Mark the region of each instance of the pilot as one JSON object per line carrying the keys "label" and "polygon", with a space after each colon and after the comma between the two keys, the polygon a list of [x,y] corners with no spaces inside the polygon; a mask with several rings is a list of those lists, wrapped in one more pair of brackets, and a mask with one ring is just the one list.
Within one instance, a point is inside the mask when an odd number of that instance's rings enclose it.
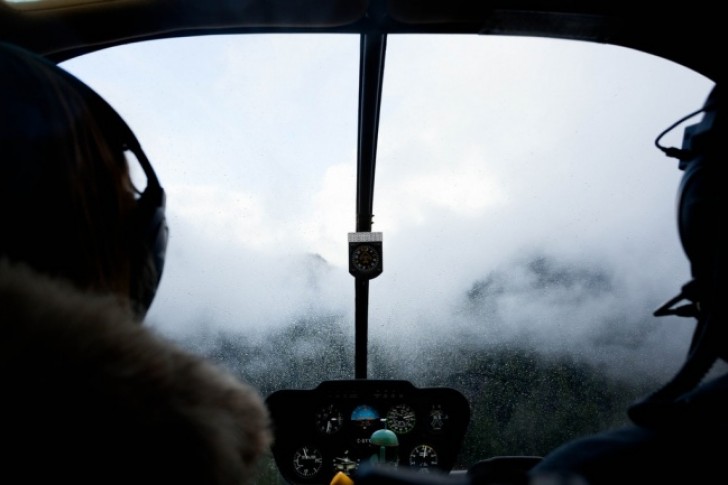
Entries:
{"label": "pilot", "polygon": [[[172,343],[141,324],[161,279],[168,232],[164,216],[164,192],[136,139],[119,115],[85,84],[51,62],[15,46],[0,44],[0,292],[1,337],[0,342],[0,419],[4,446],[0,461],[5,480],[22,483],[239,485],[252,482],[271,439],[268,414],[259,392],[222,369]],[[127,163],[136,158],[147,176],[147,188],[139,193],[132,184]]]}
{"label": "pilot", "polygon": [[681,293],[655,312],[656,316],[673,315],[694,318],[697,322],[686,360],[673,379],[652,394],[628,409],[632,425],[581,438],[565,444],[553,451],[531,470],[531,484],[563,483],[612,484],[651,483],[721,483],[726,481],[725,459],[728,454],[728,442],[725,438],[728,430],[728,374],[719,375],[702,382],[718,359],[728,362],[728,318],[726,314],[728,229],[725,214],[726,202],[725,125],[720,110],[717,85],[704,103],[702,121],[685,128],[682,148],[665,148],[656,143],[668,155],[679,159],[679,168],[684,171],[678,192],[678,229],[683,249],[690,262],[692,279],[682,287]]}

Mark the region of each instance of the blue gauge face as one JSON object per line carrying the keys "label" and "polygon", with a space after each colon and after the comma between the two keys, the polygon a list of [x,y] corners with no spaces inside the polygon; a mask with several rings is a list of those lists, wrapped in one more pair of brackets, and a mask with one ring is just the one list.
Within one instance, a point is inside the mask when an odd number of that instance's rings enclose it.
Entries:
{"label": "blue gauge face", "polygon": [[367,405],[359,405],[352,411],[351,418],[352,422],[358,427],[362,429],[368,429],[376,425],[378,425],[380,417],[379,413],[372,407]]}

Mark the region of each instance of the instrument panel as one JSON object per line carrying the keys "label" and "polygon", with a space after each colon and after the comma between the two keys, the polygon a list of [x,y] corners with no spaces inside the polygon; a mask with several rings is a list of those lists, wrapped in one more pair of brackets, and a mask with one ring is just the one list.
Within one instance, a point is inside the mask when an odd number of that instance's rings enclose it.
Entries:
{"label": "instrument panel", "polygon": [[450,471],[454,465],[470,419],[470,408],[467,399],[458,391],[448,388],[417,388],[408,381],[394,380],[341,380],[323,382],[312,390],[278,390],[266,398],[274,429],[274,443],[272,449],[276,464],[283,477],[292,484],[328,484],[338,471],[351,475],[362,463],[383,464],[426,472],[431,470]]}

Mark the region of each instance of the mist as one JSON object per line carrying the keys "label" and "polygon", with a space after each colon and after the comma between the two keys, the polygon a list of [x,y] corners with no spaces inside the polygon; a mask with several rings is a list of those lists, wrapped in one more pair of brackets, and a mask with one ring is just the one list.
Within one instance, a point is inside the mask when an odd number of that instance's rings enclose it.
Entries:
{"label": "mist", "polygon": [[[374,230],[384,233],[384,273],[370,283],[370,345],[401,364],[402,375],[436,348],[527,349],[540,355],[575,359],[609,374],[663,380],[672,375],[683,361],[694,324],[687,319],[653,317],[652,312],[691,278],[677,235],[674,199],[681,176],[675,161],[664,157],[652,142],[670,123],[701,106],[713,84],[695,73],[667,61],[618,47],[541,39],[401,36],[388,39],[374,203]],[[319,330],[323,343],[334,333],[351,347],[354,333],[354,282],[347,269],[347,234],[355,229],[356,117],[359,37],[340,35],[314,37],[268,35],[165,41],[107,50],[65,63],[66,67],[93,86],[119,110],[138,135],[167,191],[170,240],[163,280],[149,316],[149,326],[180,341],[238,335],[263,349],[270,339],[303,322]],[[285,354],[304,357],[317,336],[285,343]],[[665,144],[681,144],[680,128],[665,138]],[[344,377],[353,365],[331,370],[331,377]],[[351,348],[335,350],[342,360],[351,356]],[[249,365],[262,365],[249,358],[239,357]],[[191,346],[205,352],[205,341]]]}

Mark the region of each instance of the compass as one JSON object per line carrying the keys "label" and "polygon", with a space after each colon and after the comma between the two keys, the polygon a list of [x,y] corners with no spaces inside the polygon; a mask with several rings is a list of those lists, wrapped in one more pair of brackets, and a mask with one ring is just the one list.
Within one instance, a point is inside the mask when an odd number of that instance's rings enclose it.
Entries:
{"label": "compass", "polygon": [[351,262],[355,269],[364,273],[369,273],[375,270],[379,265],[381,261],[381,257],[377,248],[369,244],[361,244],[352,251]]}
{"label": "compass", "polygon": [[383,266],[382,249],[382,233],[362,232],[356,233],[349,233],[349,271],[354,277],[362,279],[373,279],[382,273]]}
{"label": "compass", "polygon": [[317,448],[309,446],[302,446],[295,451],[293,455],[293,469],[300,477],[309,478],[315,476],[321,470],[323,463],[323,457],[321,453]]}

